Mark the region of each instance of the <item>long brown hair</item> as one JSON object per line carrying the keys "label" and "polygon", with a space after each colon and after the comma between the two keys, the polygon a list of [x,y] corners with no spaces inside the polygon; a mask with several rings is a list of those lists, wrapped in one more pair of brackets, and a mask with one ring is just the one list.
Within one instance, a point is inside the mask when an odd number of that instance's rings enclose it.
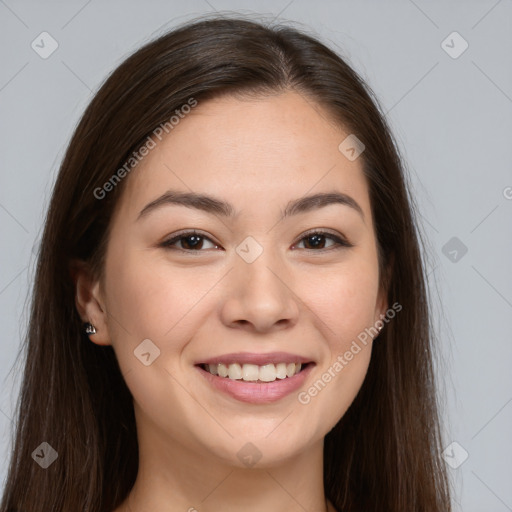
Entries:
{"label": "long brown hair", "polygon": [[[342,511],[447,512],[451,510],[447,472],[440,455],[441,439],[434,370],[434,350],[427,291],[418,230],[402,160],[377,100],[369,87],[344,60],[313,37],[284,25],[272,26],[241,19],[215,18],[191,22],[151,41],[123,62],[105,81],[86,110],[72,138],[60,168],[45,223],[38,259],[30,312],[30,321],[24,345],[25,368],[17,410],[13,450],[0,512],[76,511],[101,512],[114,510],[125,499],[135,480],[138,466],[138,446],[132,399],[111,346],[98,346],[87,339],[75,306],[75,289],[69,270],[72,259],[87,261],[101,277],[111,217],[128,176],[100,200],[96,193],[146,140],[149,134],[192,98],[199,102],[224,94],[270,94],[293,89],[324,108],[337,123],[366,144],[361,159],[368,185],[378,247],[381,283],[386,288],[389,305],[398,302],[404,308],[383,330],[375,344],[366,378],[350,409],[324,439],[324,479],[326,496]],[[45,441],[58,452],[58,459],[45,470],[35,463],[31,454]]]}

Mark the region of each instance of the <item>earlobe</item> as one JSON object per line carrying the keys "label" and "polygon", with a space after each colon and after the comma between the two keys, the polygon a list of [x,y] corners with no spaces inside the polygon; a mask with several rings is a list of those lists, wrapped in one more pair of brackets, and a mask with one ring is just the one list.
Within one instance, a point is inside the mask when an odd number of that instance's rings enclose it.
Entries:
{"label": "earlobe", "polygon": [[88,266],[85,262],[74,260],[70,266],[70,273],[74,283],[75,293],[75,305],[82,321],[84,331],[89,337],[91,341],[99,345],[110,345],[110,338],[108,330],[107,315],[102,294],[99,280],[94,280]]}

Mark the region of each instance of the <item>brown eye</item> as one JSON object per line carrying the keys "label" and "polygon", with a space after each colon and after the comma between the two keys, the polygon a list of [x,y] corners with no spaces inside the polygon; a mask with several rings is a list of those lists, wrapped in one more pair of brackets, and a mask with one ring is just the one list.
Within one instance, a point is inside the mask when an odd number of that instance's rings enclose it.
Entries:
{"label": "brown eye", "polygon": [[190,236],[183,237],[179,240],[182,244],[182,248],[189,250],[198,249],[198,250],[202,248],[204,240],[203,237],[195,235],[188,235]]}
{"label": "brown eye", "polygon": [[317,250],[332,249],[344,247],[352,247],[352,244],[341,238],[331,233],[327,232],[311,232],[302,238],[299,242],[299,244],[304,243],[304,249],[311,250]]}
{"label": "brown eye", "polygon": [[[198,252],[206,248],[218,248],[219,246],[214,243],[206,236],[193,232],[182,233],[175,236],[170,239],[163,242],[161,246],[165,248],[176,249],[186,251],[194,251]],[[209,242],[212,247],[205,247]]]}
{"label": "brown eye", "polygon": [[305,244],[305,248],[310,249],[320,249],[325,248],[326,242],[326,238],[329,238],[324,235],[319,234],[315,234],[304,238]]}

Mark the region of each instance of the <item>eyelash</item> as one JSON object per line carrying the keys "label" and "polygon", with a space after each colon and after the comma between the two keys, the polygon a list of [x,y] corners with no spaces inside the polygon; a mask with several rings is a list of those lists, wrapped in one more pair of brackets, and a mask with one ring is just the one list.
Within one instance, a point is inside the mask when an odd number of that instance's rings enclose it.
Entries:
{"label": "eyelash", "polygon": [[[323,230],[311,230],[311,231],[304,233],[301,237],[294,245],[299,243],[306,239],[316,235],[324,236],[331,239],[338,245],[334,245],[327,248],[317,249],[303,249],[305,250],[317,252],[324,252],[332,250],[336,250],[353,247],[351,243],[337,235],[331,232]],[[204,252],[204,250],[183,249],[172,246],[176,243],[191,236],[197,236],[210,241],[217,246],[219,245],[202,233],[195,230],[190,230],[188,231],[181,232],[168,239],[161,243],[160,246],[166,249],[177,250],[187,253],[197,253]]]}

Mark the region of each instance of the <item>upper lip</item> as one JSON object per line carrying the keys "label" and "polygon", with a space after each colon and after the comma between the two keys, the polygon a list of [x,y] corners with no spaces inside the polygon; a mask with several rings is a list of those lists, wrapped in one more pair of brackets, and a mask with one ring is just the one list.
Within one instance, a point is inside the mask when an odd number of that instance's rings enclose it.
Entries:
{"label": "upper lip", "polygon": [[252,364],[260,366],[272,363],[299,363],[303,364],[312,362],[311,358],[309,358],[295,354],[284,352],[256,353],[242,352],[237,353],[231,353],[202,360],[195,364],[230,364],[234,363],[245,364]]}

